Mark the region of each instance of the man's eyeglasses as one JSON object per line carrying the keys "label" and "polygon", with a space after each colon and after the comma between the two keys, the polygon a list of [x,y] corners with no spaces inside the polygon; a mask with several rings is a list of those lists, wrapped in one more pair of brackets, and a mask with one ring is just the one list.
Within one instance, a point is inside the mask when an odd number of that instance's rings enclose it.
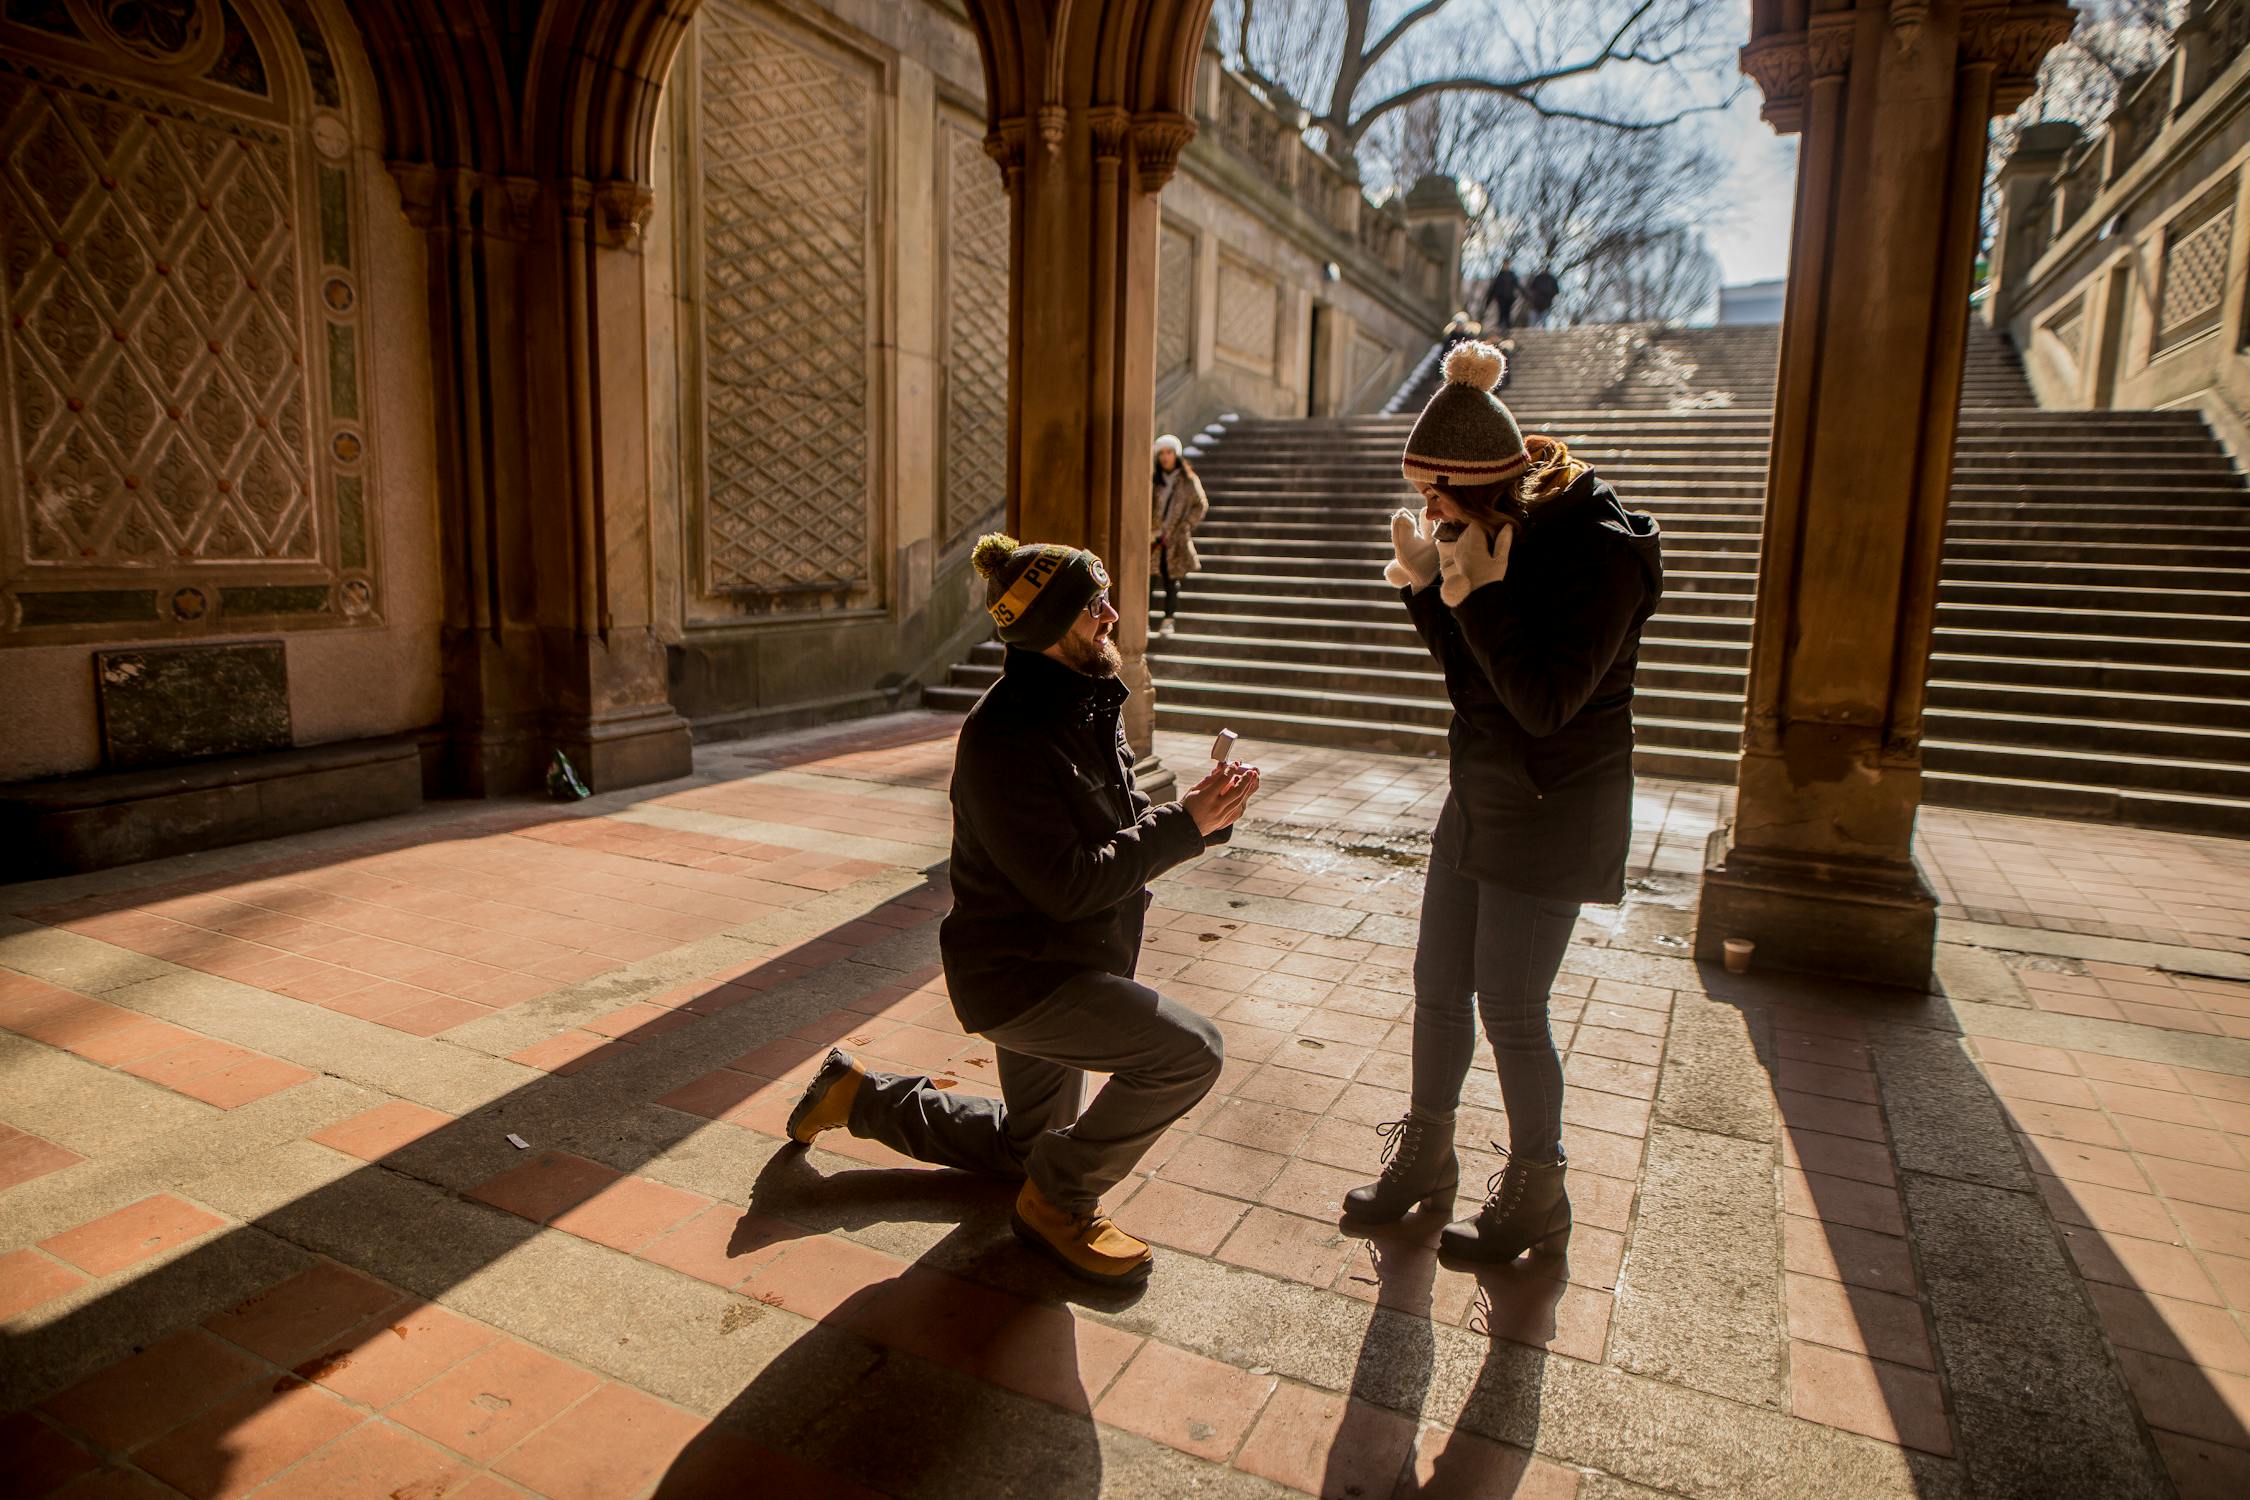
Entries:
{"label": "man's eyeglasses", "polygon": [[1102,613],[1110,608],[1111,598],[1109,591],[1105,590],[1096,594],[1083,611],[1088,615],[1098,619]]}

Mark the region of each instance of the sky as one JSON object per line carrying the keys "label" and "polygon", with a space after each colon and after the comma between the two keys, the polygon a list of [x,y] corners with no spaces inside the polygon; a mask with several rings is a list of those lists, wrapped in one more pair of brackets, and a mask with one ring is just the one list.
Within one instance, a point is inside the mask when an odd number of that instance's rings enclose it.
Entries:
{"label": "sky", "polygon": [[1754,87],[1737,96],[1727,110],[1707,123],[1712,141],[1730,162],[1729,210],[1706,227],[1707,237],[1721,264],[1725,285],[1785,277],[1787,272],[1796,175],[1797,138],[1780,135],[1759,117],[1760,97]]}

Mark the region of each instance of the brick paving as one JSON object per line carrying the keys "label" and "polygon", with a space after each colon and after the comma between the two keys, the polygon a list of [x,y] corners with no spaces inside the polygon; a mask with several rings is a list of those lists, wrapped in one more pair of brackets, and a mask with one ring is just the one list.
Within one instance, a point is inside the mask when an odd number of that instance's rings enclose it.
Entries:
{"label": "brick paving", "polygon": [[[237,1495],[1186,1494],[1449,1495],[2243,1493],[2250,1489],[2249,845],[1943,810],[1925,815],[1923,855],[1948,917],[1944,994],[1917,999],[1779,977],[1706,974],[1684,957],[1704,842],[1728,810],[1723,788],[1643,784],[1630,901],[1584,920],[1554,997],[1577,1228],[1567,1258],[1474,1277],[1438,1264],[1428,1215],[1369,1236],[1340,1230],[1339,1197],[1377,1164],[1376,1124],[1404,1112],[1419,867],[1444,775],[1424,760],[1256,746],[1268,788],[1237,842],[1159,883],[1142,973],[1214,1017],[1229,1047],[1221,1083],[1111,1199],[1122,1221],[1164,1247],[1145,1293],[1094,1296],[1061,1280],[1006,1235],[1007,1191],[831,1134],[809,1154],[782,1143],[781,1119],[829,1045],[972,1092],[994,1091],[992,1049],[954,1024],[936,959],[953,720],[910,714],[831,731],[701,748],[694,781],[562,807],[480,805],[0,893],[0,1434],[12,1493]],[[1505,1135],[1488,1057],[1465,1093],[1463,1146]],[[1166,735],[1159,750],[1188,770],[1202,745]],[[1471,1194],[1499,1160],[1467,1150]]]}

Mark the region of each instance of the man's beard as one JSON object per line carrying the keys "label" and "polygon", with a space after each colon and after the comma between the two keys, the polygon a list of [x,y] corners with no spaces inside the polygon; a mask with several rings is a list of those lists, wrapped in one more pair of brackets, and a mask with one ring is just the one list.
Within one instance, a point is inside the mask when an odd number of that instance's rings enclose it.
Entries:
{"label": "man's beard", "polygon": [[1090,641],[1074,636],[1066,636],[1060,644],[1060,652],[1066,665],[1084,675],[1098,679],[1115,677],[1122,671],[1123,659],[1112,635]]}

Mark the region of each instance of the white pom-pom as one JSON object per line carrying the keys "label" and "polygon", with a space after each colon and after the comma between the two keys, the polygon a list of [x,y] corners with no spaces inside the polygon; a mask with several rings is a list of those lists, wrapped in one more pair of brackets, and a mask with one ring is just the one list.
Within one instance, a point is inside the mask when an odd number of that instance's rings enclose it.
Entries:
{"label": "white pom-pom", "polygon": [[1496,390],[1506,369],[1506,356],[1493,345],[1480,341],[1466,341],[1454,347],[1445,357],[1443,369],[1447,383],[1468,385],[1488,392]]}

